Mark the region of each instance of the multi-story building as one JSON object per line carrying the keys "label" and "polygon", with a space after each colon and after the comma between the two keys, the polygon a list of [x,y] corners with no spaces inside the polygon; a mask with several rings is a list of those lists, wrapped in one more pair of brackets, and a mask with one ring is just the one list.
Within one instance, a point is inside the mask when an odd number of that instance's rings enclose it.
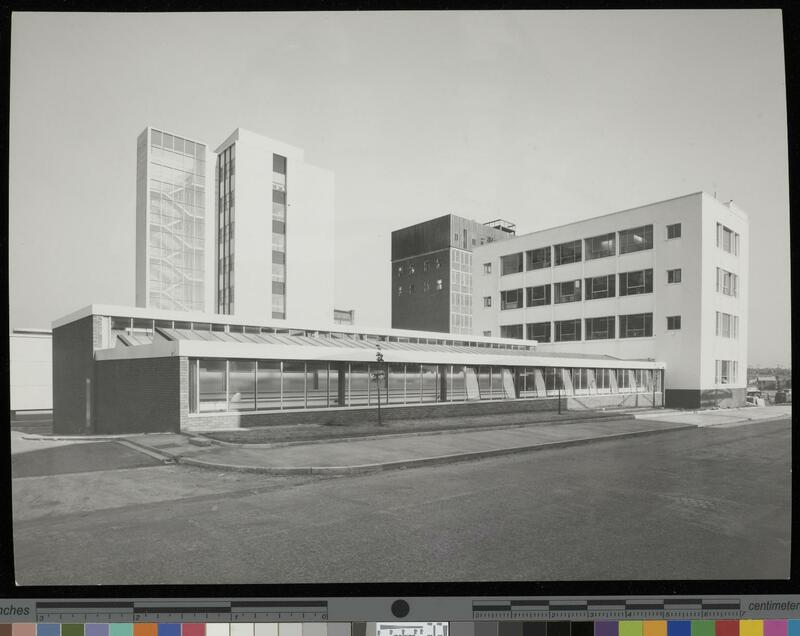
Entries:
{"label": "multi-story building", "polygon": [[392,328],[417,329],[458,334],[472,334],[472,292],[473,250],[483,244],[508,238],[514,234],[514,226],[502,220],[484,224],[449,214],[444,216],[392,232],[391,260]]}
{"label": "multi-story building", "polygon": [[211,224],[207,222],[207,212],[210,208],[210,190],[206,177],[209,158],[206,144],[148,127],[138,136],[137,147],[136,233],[136,306],[170,310],[205,311],[210,310],[210,277],[206,275],[212,266],[212,251],[207,249],[213,236]]}
{"label": "multi-story building", "polygon": [[[680,407],[743,405],[746,389],[748,306],[748,218],[733,202],[723,204],[707,194],[698,193],[527,234],[506,241],[478,246],[473,253],[473,332],[478,334],[538,341],[537,350],[568,353],[603,354],[630,359],[652,359],[665,363],[666,406]],[[599,379],[580,378],[575,381],[601,387]]]}
{"label": "multi-story building", "polygon": [[216,313],[257,315],[277,319],[307,319],[329,321],[333,312],[334,274],[334,182],[333,173],[306,163],[302,149],[238,128],[217,149],[216,191],[217,195],[216,252]]}

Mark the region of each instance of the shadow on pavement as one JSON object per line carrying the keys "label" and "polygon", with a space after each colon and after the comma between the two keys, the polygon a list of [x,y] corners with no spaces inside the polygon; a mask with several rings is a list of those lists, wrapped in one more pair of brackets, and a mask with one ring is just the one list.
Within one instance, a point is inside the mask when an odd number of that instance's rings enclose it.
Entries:
{"label": "shadow on pavement", "polygon": [[70,445],[31,451],[12,456],[12,478],[26,477],[109,470],[121,468],[134,468],[161,465],[158,460],[114,442],[99,442]]}

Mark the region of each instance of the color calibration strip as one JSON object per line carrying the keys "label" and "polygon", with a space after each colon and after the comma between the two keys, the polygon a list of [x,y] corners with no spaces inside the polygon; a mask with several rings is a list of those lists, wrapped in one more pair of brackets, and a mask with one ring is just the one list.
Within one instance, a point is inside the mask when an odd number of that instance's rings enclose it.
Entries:
{"label": "color calibration strip", "polygon": [[[503,621],[449,622],[449,636],[800,636],[800,620],[779,620],[694,620],[548,621]],[[26,623],[0,624],[0,636],[369,636],[366,622],[290,622],[286,623]],[[400,628],[404,624],[398,621],[396,627]],[[417,626],[424,621],[415,621]]]}

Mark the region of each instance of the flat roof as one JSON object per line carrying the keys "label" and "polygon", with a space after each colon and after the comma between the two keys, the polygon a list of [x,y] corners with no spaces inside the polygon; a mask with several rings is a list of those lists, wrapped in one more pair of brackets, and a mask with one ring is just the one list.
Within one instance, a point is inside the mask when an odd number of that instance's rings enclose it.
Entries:
{"label": "flat roof", "polygon": [[52,328],[54,329],[92,315],[187,322],[209,323],[233,326],[254,326],[266,328],[329,332],[442,340],[463,341],[533,347],[538,343],[533,340],[524,340],[509,338],[398,329],[383,327],[338,324],[332,320],[325,324],[319,323],[289,322],[277,319],[266,319],[262,317],[216,314],[112,305],[91,304],[53,321]]}

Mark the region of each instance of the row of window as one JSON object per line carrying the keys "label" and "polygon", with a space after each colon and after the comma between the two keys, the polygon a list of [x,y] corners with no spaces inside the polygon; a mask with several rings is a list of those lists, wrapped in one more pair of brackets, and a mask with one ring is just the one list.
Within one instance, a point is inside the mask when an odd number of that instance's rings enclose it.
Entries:
{"label": "row of window", "polygon": [[[544,397],[564,391],[568,394],[661,391],[662,376],[659,370],[639,369],[536,367],[402,363],[380,363],[279,360],[205,359],[189,359],[189,412],[197,413],[354,407],[378,404],[413,404],[431,402],[461,402],[469,400],[499,400]],[[382,372],[378,386],[376,372]]]}
{"label": "row of window", "polygon": [[[414,262],[403,264],[396,265],[396,276],[399,277],[405,273],[409,276],[413,276],[416,272],[416,267]],[[428,272],[432,269],[439,270],[441,267],[441,258],[435,257],[432,262],[428,260],[423,260],[423,272]]]}
{"label": "row of window", "polygon": [[[427,280],[423,281],[423,285],[422,289],[423,293],[427,293],[432,289],[436,291],[443,291],[443,279],[436,279],[432,286],[430,281]],[[416,290],[415,283],[409,283],[408,286],[399,285],[396,289],[397,296],[401,296],[405,294],[410,295],[414,294]]]}
{"label": "row of window", "polygon": [[[574,319],[550,322],[543,322],[500,326],[500,337],[534,340],[541,342],[559,342],[622,338],[649,337],[653,336],[653,313],[595,317],[583,319]],[[681,329],[681,316],[672,316],[667,318],[667,330],[677,330]],[[620,329],[617,336],[617,317]],[[582,335],[582,329],[585,325],[585,331]]]}
{"label": "row of window", "polygon": [[[574,280],[529,287],[525,288],[525,303],[523,303],[523,288],[500,291],[501,310],[548,305],[552,303],[557,304],[581,301],[584,297],[582,280]],[[628,296],[653,292],[653,269],[619,273],[619,296]],[[617,293],[616,276],[612,274],[584,279],[586,300],[615,297]],[[667,271],[668,283],[679,283],[681,279],[681,269]],[[483,307],[492,307],[492,296],[483,297]]]}
{"label": "row of window", "polygon": [[[613,232],[584,239],[579,239],[552,246],[548,246],[501,257],[501,275],[507,275],[521,272],[525,269],[532,270],[606,257],[617,255],[617,245],[621,254],[629,253],[653,248],[653,224],[616,232]],[[681,223],[667,225],[667,239],[681,238]],[[484,263],[484,274],[491,274],[491,263]]]}

